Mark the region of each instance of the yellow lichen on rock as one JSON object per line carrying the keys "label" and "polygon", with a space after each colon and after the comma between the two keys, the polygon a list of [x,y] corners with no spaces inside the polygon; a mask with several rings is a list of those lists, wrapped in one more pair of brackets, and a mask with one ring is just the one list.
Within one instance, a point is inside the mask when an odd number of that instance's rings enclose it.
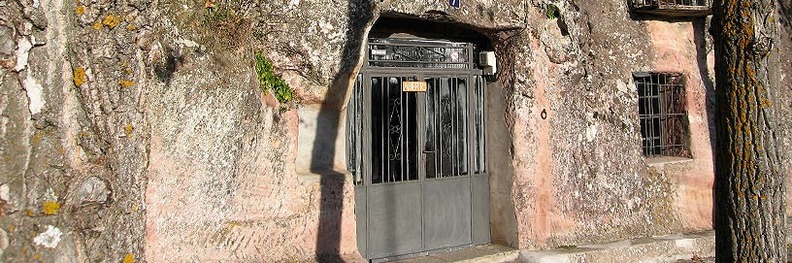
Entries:
{"label": "yellow lichen on rock", "polygon": [[134,257],[134,255],[130,253],[127,253],[124,257],[122,263],[133,263],[135,262]]}
{"label": "yellow lichen on rock", "polygon": [[79,67],[74,70],[73,77],[74,84],[79,87],[85,83],[87,82],[87,77],[84,68]]}
{"label": "yellow lichen on rock", "polygon": [[59,210],[61,205],[57,202],[53,201],[45,201],[42,205],[42,209],[41,207],[42,212],[46,215],[53,215],[57,214],[58,210]]}
{"label": "yellow lichen on rock", "polygon": [[102,28],[102,24],[98,22],[97,22],[93,24],[93,29],[98,30]]}
{"label": "yellow lichen on rock", "polygon": [[83,15],[85,12],[85,7],[82,5],[78,5],[76,8],[75,13],[79,16]]}
{"label": "yellow lichen on rock", "polygon": [[131,135],[134,129],[134,126],[131,124],[127,124],[124,128],[124,130],[127,135]]}
{"label": "yellow lichen on rock", "polygon": [[102,20],[102,25],[109,27],[111,29],[112,29],[118,25],[121,21],[121,17],[111,14],[107,16]]}
{"label": "yellow lichen on rock", "polygon": [[130,80],[120,80],[119,83],[123,88],[128,88],[134,86],[134,82]]}

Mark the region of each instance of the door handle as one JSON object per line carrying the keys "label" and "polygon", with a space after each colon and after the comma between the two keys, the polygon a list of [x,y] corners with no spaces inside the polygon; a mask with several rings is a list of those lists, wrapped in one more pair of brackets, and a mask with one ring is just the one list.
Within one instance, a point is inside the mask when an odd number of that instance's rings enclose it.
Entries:
{"label": "door handle", "polygon": [[424,150],[423,153],[426,154],[435,154],[436,151],[432,150]]}

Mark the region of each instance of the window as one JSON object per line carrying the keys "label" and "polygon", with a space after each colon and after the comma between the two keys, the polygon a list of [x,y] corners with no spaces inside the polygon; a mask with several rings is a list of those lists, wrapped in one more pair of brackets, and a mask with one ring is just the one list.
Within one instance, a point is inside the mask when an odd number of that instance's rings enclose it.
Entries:
{"label": "window", "polygon": [[692,158],[689,148],[689,133],[685,99],[684,79],[681,73],[635,73],[634,78],[638,93],[638,105],[643,154],[648,157],[656,157],[663,156]]}
{"label": "window", "polygon": [[650,15],[654,15],[676,17],[698,17],[710,15],[712,13],[707,0],[631,0],[632,5],[632,9],[636,12]]}

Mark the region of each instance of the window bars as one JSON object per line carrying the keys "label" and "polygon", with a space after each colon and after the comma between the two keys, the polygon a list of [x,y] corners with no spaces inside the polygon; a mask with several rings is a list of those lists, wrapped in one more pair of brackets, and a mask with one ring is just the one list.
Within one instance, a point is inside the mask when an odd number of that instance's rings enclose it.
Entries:
{"label": "window bars", "polygon": [[[367,65],[357,77],[347,108],[347,168],[353,174],[356,185],[367,185],[408,182],[423,179],[437,179],[482,174],[486,172],[485,134],[484,79],[474,68],[473,44],[443,41],[404,39],[371,39],[368,51]],[[406,81],[422,81],[426,81],[426,92],[402,92],[402,84]],[[428,75],[417,79],[415,72],[426,71]],[[429,69],[444,69],[439,71]]]}
{"label": "window bars", "polygon": [[371,129],[371,184],[390,183],[418,180],[418,137],[416,125],[418,125],[417,110],[418,99],[416,92],[402,92],[401,85],[403,81],[410,80],[405,77],[383,77],[371,77],[370,93],[372,104],[370,125]]}
{"label": "window bars", "polygon": [[643,153],[646,157],[671,156],[692,158],[689,148],[689,132],[685,99],[684,79],[681,73],[635,73],[634,78],[638,93],[639,118],[640,122]]}
{"label": "window bars", "polygon": [[[353,174],[356,185],[364,185],[362,152],[366,149],[364,139],[369,138],[372,155],[370,160],[372,172],[371,184],[392,183],[418,180],[419,169],[424,169],[427,179],[443,178],[469,175],[470,170],[476,175],[485,172],[484,81],[482,76],[473,76],[472,92],[468,86],[470,80],[466,77],[440,77],[427,79],[428,85],[424,98],[424,114],[418,113],[417,96],[414,92],[401,92],[401,83],[409,78],[403,77],[371,76],[369,95],[364,95],[365,80],[359,75],[356,80],[347,110],[347,165],[349,171]],[[367,120],[363,119],[364,96],[370,96],[372,101],[371,109],[370,134],[363,134],[363,128]],[[426,156],[424,168],[419,168],[417,156],[422,153]],[[420,136],[417,132],[422,130],[424,135]],[[424,144],[417,143],[422,137]],[[424,128],[419,130],[418,124]]]}
{"label": "window bars", "polygon": [[708,0],[631,0],[633,10],[637,12],[656,15],[678,17],[696,17],[709,15],[711,12],[710,5]]}
{"label": "window bars", "polygon": [[693,6],[708,7],[707,0],[634,0],[633,2],[635,6],[650,7],[676,7],[689,6]]}
{"label": "window bars", "polygon": [[471,69],[473,61],[473,45],[468,43],[464,43],[441,41],[431,41],[425,40],[421,41],[413,40],[385,39],[370,39],[368,47],[368,60],[369,66],[376,67],[438,68],[445,69]]}

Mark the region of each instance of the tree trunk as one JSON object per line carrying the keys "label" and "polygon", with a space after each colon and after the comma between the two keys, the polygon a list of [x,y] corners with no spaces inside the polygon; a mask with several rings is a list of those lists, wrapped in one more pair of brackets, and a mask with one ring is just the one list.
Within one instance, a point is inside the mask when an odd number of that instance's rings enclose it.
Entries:
{"label": "tree trunk", "polygon": [[715,211],[714,216],[714,227],[716,231],[716,262],[786,262],[786,248],[784,189],[784,178],[776,136],[776,120],[773,94],[778,88],[778,19],[774,0],[715,0],[713,4],[712,32],[715,44],[716,110],[716,137],[717,143],[715,165],[716,174],[714,192]]}

